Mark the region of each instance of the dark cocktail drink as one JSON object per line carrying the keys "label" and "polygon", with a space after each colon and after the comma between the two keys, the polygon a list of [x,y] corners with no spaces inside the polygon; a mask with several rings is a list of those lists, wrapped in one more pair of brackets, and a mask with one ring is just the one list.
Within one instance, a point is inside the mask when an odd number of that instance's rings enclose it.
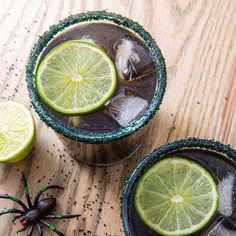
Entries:
{"label": "dark cocktail drink", "polygon": [[[173,157],[180,157],[195,161],[205,168],[212,176],[216,182],[219,196],[219,200],[218,207],[216,212],[208,224],[198,231],[189,235],[208,236],[224,236],[228,235],[231,236],[236,235],[236,192],[235,188],[236,184],[236,152],[229,147],[213,141],[194,139],[190,139],[188,140],[178,141],[164,146],[158,149],[144,159],[134,171],[131,176],[128,178],[126,183],[122,201],[122,217],[126,234],[127,235],[131,235],[140,236],[145,235],[154,236],[161,235],[154,231],[144,224],[136,210],[134,201],[134,197],[137,184],[142,174],[146,171],[158,161],[162,159]],[[196,207],[194,211],[199,211]]]}
{"label": "dark cocktail drink", "polygon": [[57,46],[65,42],[72,40],[81,40],[91,42],[102,47],[115,64],[116,66],[118,78],[116,92],[113,97],[106,102],[105,106],[98,111],[94,113],[83,116],[67,116],[60,114],[46,106],[46,109],[55,115],[57,119],[67,126],[83,132],[110,132],[129,125],[142,117],[152,102],[156,90],[158,79],[158,75],[157,66],[149,49],[145,44],[143,40],[132,32],[122,27],[108,23],[95,22],[91,23],[86,23],[72,27],[64,31],[55,38],[50,43],[43,52],[38,63],[39,64],[50,51]]}
{"label": "dark cocktail drink", "polygon": [[[49,32],[46,32],[39,40],[33,49],[28,64],[27,75],[28,87],[33,104],[41,118],[50,126],[62,134],[61,139],[73,157],[88,163],[104,165],[114,163],[129,157],[138,150],[144,141],[146,125],[154,115],[160,104],[164,93],[166,82],[166,78],[164,61],[159,50],[151,36],[138,24],[118,15],[104,12],[90,12],[92,13],[81,14],[67,18],[59,24],[51,27]],[[113,63],[115,68],[116,85],[114,88],[114,93],[95,109],[91,112],[84,114],[64,114],[49,104],[37,90],[35,83],[39,68],[51,52],[67,42],[81,42],[89,45],[93,45],[103,50]],[[68,90],[66,86],[58,89],[54,87],[50,84],[50,89],[56,91],[53,95],[53,99],[60,101],[60,105],[64,106],[61,100],[65,103],[66,99],[61,99],[61,94]],[[88,59],[87,64],[92,63],[90,70],[96,69],[98,71],[103,69],[99,67],[99,61],[95,62]],[[71,79],[79,85],[83,79],[80,73],[73,75]],[[62,56],[63,66],[70,70],[72,62],[65,60]],[[55,66],[51,71],[61,77],[63,73],[59,74],[61,64],[56,68]],[[93,89],[95,95],[98,90],[88,86],[87,90]],[[84,91],[79,90],[78,94],[84,93]],[[80,100],[79,94],[75,99]]]}

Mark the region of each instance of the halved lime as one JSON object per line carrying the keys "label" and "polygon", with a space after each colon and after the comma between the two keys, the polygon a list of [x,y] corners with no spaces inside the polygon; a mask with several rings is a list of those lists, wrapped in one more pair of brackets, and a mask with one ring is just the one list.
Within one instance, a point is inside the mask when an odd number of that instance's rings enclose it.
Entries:
{"label": "halved lime", "polygon": [[31,114],[27,108],[23,105],[19,103],[11,101],[0,102],[0,162],[9,163],[13,163],[19,161],[25,157],[31,150],[33,146],[35,138],[35,126],[34,121]]}
{"label": "halved lime", "polygon": [[93,112],[101,108],[108,99],[114,94],[116,87],[116,72],[115,67],[112,61],[102,49],[93,44],[74,40],[63,43],[51,51],[43,60],[40,64],[36,74],[36,83],[40,96],[46,104],[58,112],[69,115],[82,115]]}
{"label": "halved lime", "polygon": [[206,169],[196,162],[185,158],[177,157],[166,158],[158,162],[143,174],[137,186],[135,193],[135,207],[140,217],[145,224],[156,232],[162,235],[175,236],[190,235],[198,231],[208,224],[214,215],[218,207],[218,192],[216,184],[212,176]]}

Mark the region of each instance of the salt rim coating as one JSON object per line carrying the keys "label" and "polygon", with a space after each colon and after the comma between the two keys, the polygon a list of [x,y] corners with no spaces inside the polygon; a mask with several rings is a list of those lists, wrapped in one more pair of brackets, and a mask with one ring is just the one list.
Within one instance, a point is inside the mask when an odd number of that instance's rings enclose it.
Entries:
{"label": "salt rim coating", "polygon": [[144,157],[134,169],[127,177],[123,185],[122,193],[120,199],[120,209],[121,213],[120,215],[122,220],[124,232],[126,236],[136,236],[132,232],[132,227],[129,220],[129,196],[133,191],[141,175],[147,170],[151,168],[162,156],[174,151],[180,150],[186,148],[198,148],[200,149],[214,151],[222,154],[236,163],[236,150],[232,149],[230,145],[225,145],[218,141],[191,137],[191,138],[174,141],[164,145],[156,149],[151,153]]}
{"label": "salt rim coating", "polygon": [[[132,134],[145,125],[152,119],[162,102],[166,87],[167,82],[167,78],[165,62],[161,52],[155,41],[151,36],[140,24],[118,14],[112,13],[105,11],[93,11],[89,12],[72,15],[56,24],[49,27],[49,30],[39,37],[38,42],[33,47],[30,53],[27,65],[26,66],[26,80],[30,98],[33,105],[41,120],[58,132],[63,135],[74,140],[92,144],[97,143],[106,143],[111,141],[115,141]],[[109,21],[123,27],[127,28],[137,34],[145,43],[150,50],[156,63],[158,75],[158,79],[155,93],[149,108],[141,118],[128,126],[111,132],[87,132],[80,130],[80,131],[67,127],[61,122],[59,120],[55,120],[53,116],[45,109],[35,85],[35,77],[34,73],[38,59],[41,53],[52,39],[61,31],[72,25],[83,22],[90,22],[92,21]]]}

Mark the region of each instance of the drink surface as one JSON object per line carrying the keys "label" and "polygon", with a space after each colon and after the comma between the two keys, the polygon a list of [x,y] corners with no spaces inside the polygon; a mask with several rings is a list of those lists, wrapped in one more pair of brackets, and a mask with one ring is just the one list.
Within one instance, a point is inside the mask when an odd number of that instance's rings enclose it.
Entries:
{"label": "drink surface", "polygon": [[[236,187],[236,164],[222,155],[214,152],[194,149],[187,149],[173,152],[165,156],[176,156],[185,157],[194,160],[198,162],[210,172],[214,178],[217,184],[219,193],[219,205],[217,213],[209,225],[200,232],[193,234],[195,236],[225,236],[227,235],[232,236],[236,236]],[[129,221],[134,235],[139,236],[147,235],[151,236],[155,236],[160,235],[150,229],[142,222],[137,213],[135,209],[133,200],[134,196],[134,189],[129,198]]]}
{"label": "drink surface", "polygon": [[94,22],[92,23],[87,23],[79,24],[68,29],[59,34],[51,41],[40,57],[39,63],[43,60],[46,55],[54,48],[59,45],[70,40],[81,40],[96,44],[104,50],[112,60],[116,67],[118,80],[116,92],[112,98],[106,102],[105,106],[99,111],[82,117],[80,116],[66,116],[58,113],[45,105],[45,107],[54,117],[60,121],[67,127],[71,127],[79,130],[97,132],[106,132],[113,131],[121,127],[125,127],[142,117],[147,110],[152,101],[156,89],[158,77],[157,68],[152,55],[149,49],[139,37],[131,31],[119,26],[109,23]]}

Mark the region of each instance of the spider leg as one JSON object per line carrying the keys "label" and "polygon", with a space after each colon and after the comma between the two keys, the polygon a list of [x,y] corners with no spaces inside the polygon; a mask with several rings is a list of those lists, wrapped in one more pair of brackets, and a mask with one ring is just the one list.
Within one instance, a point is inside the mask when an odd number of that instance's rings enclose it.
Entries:
{"label": "spider leg", "polygon": [[36,206],[38,202],[41,195],[45,192],[50,189],[61,189],[59,190],[65,189],[61,186],[57,185],[49,185],[51,186],[44,187],[38,192],[35,198],[34,202],[34,206]]}
{"label": "spider leg", "polygon": [[42,228],[39,223],[35,224],[37,225],[38,231],[40,236],[43,236],[43,233]]}
{"label": "spider leg", "polygon": [[12,209],[4,209],[4,210],[0,212],[0,216],[5,214],[14,213],[18,213],[23,214],[24,212],[20,210],[14,208]]}
{"label": "spider leg", "polygon": [[22,206],[22,208],[26,211],[28,211],[29,210],[25,204],[20,200],[15,197],[13,197],[7,194],[0,194],[0,199],[9,199],[17,203],[21,206]]}
{"label": "spider leg", "polygon": [[31,207],[32,209],[32,203],[30,198],[28,186],[26,178],[23,172],[22,173],[22,180],[24,188],[24,192],[30,209]]}
{"label": "spider leg", "polygon": [[82,215],[79,214],[75,215],[48,215],[42,218],[47,219],[66,219],[75,218],[80,216]]}
{"label": "spider leg", "polygon": [[27,226],[25,227],[19,229],[18,228],[16,232],[17,234],[24,231],[29,227]]}
{"label": "spider leg", "polygon": [[64,236],[66,235],[56,229],[55,226],[52,225],[42,220],[40,220],[41,223],[47,227],[52,231],[56,233],[56,234],[60,236]]}
{"label": "spider leg", "polygon": [[31,236],[33,232],[34,228],[34,225],[31,225],[27,233],[27,236]]}
{"label": "spider leg", "polygon": [[23,215],[17,215],[19,216],[14,216],[11,221],[13,222],[11,223],[13,223]]}

